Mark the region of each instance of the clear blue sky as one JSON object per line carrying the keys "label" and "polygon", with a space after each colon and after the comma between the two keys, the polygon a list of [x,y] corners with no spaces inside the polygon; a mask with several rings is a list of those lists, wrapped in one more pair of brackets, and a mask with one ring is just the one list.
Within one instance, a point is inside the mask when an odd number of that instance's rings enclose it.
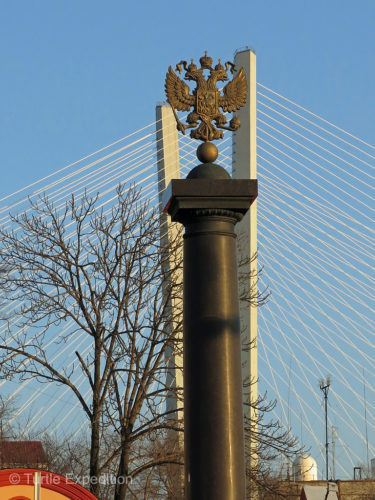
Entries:
{"label": "clear blue sky", "polygon": [[218,0],[179,2],[160,0],[121,1],[73,0],[0,0],[0,125],[1,179],[0,196],[8,194],[116,140],[153,121],[155,104],[164,99],[164,78],[169,65],[174,65],[182,59],[198,59],[206,49],[214,59],[231,60],[236,49],[249,45],[257,52],[258,81],[374,145],[375,145],[375,62],[375,0],[246,0]]}
{"label": "clear blue sky", "polygon": [[0,100],[0,137],[2,181],[1,194],[7,194],[119,138],[153,120],[155,103],[164,99],[163,85],[166,69],[182,59],[199,58],[206,48],[214,58],[231,59],[235,50],[247,45],[255,49],[258,59],[258,80],[373,144],[375,96],[374,88],[375,6],[374,0],[338,0],[320,1],[285,0],[172,2],[163,0],[154,1],[40,0],[1,0],[0,5],[0,49],[1,57]]}

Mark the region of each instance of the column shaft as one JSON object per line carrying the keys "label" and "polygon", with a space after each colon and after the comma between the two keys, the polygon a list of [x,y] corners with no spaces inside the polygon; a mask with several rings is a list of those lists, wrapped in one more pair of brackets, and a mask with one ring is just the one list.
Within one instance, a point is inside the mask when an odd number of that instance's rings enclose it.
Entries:
{"label": "column shaft", "polygon": [[234,231],[235,218],[211,216],[200,216],[185,224],[184,259],[184,376],[185,398],[185,463],[187,499],[242,500],[245,496],[244,448],[243,426],[241,358],[241,346],[237,283],[236,238]]}

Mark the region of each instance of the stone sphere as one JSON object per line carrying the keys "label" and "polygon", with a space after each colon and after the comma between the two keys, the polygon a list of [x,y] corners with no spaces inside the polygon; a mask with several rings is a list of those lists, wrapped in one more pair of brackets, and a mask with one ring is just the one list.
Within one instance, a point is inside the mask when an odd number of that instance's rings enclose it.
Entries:
{"label": "stone sphere", "polygon": [[201,144],[200,144],[197,150],[196,155],[197,153],[197,158],[203,163],[214,163],[218,156],[218,150],[216,146],[212,143],[210,142],[205,142]]}

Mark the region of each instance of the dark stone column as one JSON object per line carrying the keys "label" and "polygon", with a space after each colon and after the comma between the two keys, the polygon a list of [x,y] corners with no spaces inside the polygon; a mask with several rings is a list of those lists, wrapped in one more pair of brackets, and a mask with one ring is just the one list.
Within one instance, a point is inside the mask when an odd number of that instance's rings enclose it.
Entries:
{"label": "dark stone column", "polygon": [[183,271],[184,295],[184,388],[185,474],[186,498],[190,500],[245,500],[245,471],[242,396],[241,347],[238,292],[235,224],[242,218],[257,195],[257,180],[233,180],[222,167],[209,163],[195,167],[185,180],[172,180],[169,189],[169,200],[165,210],[171,215],[172,220],[181,222],[185,226]]}

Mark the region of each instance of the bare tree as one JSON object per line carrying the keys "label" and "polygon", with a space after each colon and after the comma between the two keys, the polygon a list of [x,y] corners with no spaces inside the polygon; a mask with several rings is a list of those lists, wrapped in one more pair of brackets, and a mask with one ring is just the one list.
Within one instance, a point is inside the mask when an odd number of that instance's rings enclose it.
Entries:
{"label": "bare tree", "polygon": [[[2,318],[8,325],[7,332],[0,337],[0,362],[3,375],[9,377],[34,378],[40,381],[61,384],[69,388],[90,422],[90,461],[91,491],[98,496],[100,488],[97,478],[115,464],[116,474],[115,500],[123,500],[129,490],[128,478],[135,474],[140,467],[147,467],[139,460],[133,461],[135,444],[149,433],[176,424],[165,415],[164,402],[169,388],[165,385],[167,364],[165,353],[174,343],[174,337],[181,322],[178,311],[174,311],[174,332],[169,327],[171,320],[168,304],[175,294],[180,295],[179,285],[173,282],[173,268],[162,264],[169,256],[159,244],[159,222],[153,210],[140,200],[140,192],[134,189],[123,190],[119,187],[117,200],[108,213],[99,207],[98,199],[85,196],[78,200],[73,195],[61,212],[46,196],[31,204],[31,210],[12,217],[12,230],[0,229],[0,268],[8,270],[0,275],[0,286],[4,312],[9,306],[12,312]],[[54,362],[47,347],[52,335],[56,336],[55,347],[71,341],[77,334],[84,334],[89,349],[76,349],[74,366],[67,368]],[[78,370],[86,380],[83,390],[74,381]],[[73,326],[68,332],[58,336],[58,328],[70,321]],[[37,332],[30,338],[30,328]],[[105,440],[112,435],[110,444]]]}
{"label": "bare tree", "polygon": [[299,442],[297,438],[277,420],[270,418],[270,415],[277,403],[276,401],[268,401],[266,395],[258,396],[257,401],[251,402],[252,410],[250,419],[245,417],[245,452],[248,459],[246,473],[249,492],[248,497],[252,498],[251,491],[255,489],[260,493],[274,493],[278,491],[277,484],[280,478],[275,473],[274,467],[276,462],[281,459],[286,460],[288,464],[293,461],[297,455],[304,455],[308,452]]}
{"label": "bare tree", "polygon": [[0,395],[0,441],[8,439],[13,436],[13,431],[12,427],[8,425],[8,423],[14,414],[16,406],[14,401],[7,397]]}
{"label": "bare tree", "polygon": [[[34,378],[42,382],[61,384],[70,389],[90,423],[90,443],[66,441],[64,446],[49,438],[44,439],[52,466],[56,472],[67,473],[67,463],[73,463],[78,476],[87,466],[85,456],[89,455],[89,476],[95,480],[90,484],[91,491],[102,499],[151,498],[173,497],[173,475],[178,475],[183,462],[181,451],[170,438],[167,429],[181,432],[182,428],[174,413],[166,412],[165,400],[176,389],[167,385],[167,371],[171,369],[168,356],[180,349],[181,311],[170,307],[171,303],[180,305],[181,285],[174,279],[181,264],[177,249],[181,242],[178,237],[165,248],[160,245],[159,218],[149,206],[141,201],[141,193],[134,189],[124,191],[119,187],[117,200],[107,214],[96,199],[84,196],[79,200],[72,196],[61,211],[45,196],[30,205],[31,210],[12,217],[12,230],[0,229],[0,270],[0,290],[3,303],[2,318],[8,328],[0,336],[0,369],[4,377]],[[256,453],[259,459],[255,468],[247,470],[251,481],[260,482],[267,477],[268,465],[278,453],[294,454],[299,446],[277,423],[266,421],[273,404],[260,397],[254,404],[256,422],[247,422],[248,431],[257,428],[257,450],[247,450],[248,454]],[[72,341],[77,335],[84,335],[84,348],[74,350],[75,362],[69,367],[56,362],[48,345],[58,349]],[[249,292],[240,296],[250,307],[262,305],[268,298],[267,292],[260,293],[255,285]],[[115,484],[103,485],[97,480],[102,474],[115,475]],[[240,263],[239,280],[249,280],[245,270],[249,267],[247,261]],[[85,384],[77,386],[77,372],[85,378]],[[74,326],[61,335],[62,327],[70,322]]]}

